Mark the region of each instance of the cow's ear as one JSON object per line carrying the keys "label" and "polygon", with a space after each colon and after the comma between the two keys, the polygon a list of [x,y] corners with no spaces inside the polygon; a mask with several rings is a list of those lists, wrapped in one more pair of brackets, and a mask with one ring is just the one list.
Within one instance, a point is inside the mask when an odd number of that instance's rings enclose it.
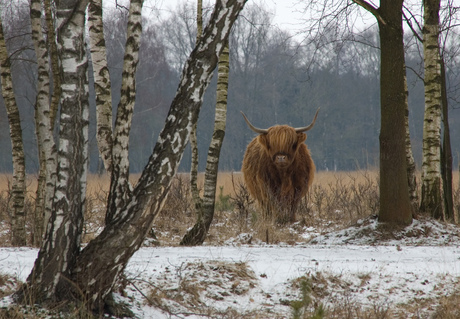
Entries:
{"label": "cow's ear", "polygon": [[261,145],[268,150],[270,149],[270,146],[269,141],[267,137],[267,134],[260,134],[258,137],[258,139]]}
{"label": "cow's ear", "polygon": [[304,133],[297,133],[297,140],[298,144],[305,142],[306,138],[307,140],[307,135]]}

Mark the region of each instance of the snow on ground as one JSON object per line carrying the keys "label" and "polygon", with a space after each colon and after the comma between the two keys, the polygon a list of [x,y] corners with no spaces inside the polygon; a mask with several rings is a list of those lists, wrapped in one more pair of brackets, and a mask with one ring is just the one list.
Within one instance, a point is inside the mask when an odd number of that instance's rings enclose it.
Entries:
{"label": "snow on ground", "polygon": [[[435,300],[458,291],[460,275],[460,242],[457,227],[432,221],[416,221],[403,231],[384,232],[378,229],[375,219],[360,220],[357,225],[337,232],[317,236],[308,242],[294,245],[239,245],[184,247],[143,247],[135,254],[127,266],[125,296],[119,298],[131,304],[133,310],[139,318],[202,318],[206,317],[225,318],[245,317],[270,318],[290,318],[292,311],[291,302],[302,299],[300,284],[302,278],[311,283],[311,299],[328,307],[354,304],[362,307],[390,309],[396,313],[410,306],[418,305],[417,318],[423,318],[433,311],[436,304]],[[24,282],[32,267],[38,250],[29,248],[0,248],[0,274],[9,274]]]}

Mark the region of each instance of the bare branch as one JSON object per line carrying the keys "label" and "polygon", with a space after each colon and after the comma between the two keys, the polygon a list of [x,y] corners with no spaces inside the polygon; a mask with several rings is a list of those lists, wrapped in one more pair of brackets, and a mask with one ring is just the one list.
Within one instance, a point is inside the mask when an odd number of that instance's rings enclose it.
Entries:
{"label": "bare branch", "polygon": [[386,21],[384,19],[381,15],[378,9],[368,2],[367,1],[359,0],[351,0],[355,3],[362,7],[369,12],[374,15],[379,22],[385,25],[386,25]]}

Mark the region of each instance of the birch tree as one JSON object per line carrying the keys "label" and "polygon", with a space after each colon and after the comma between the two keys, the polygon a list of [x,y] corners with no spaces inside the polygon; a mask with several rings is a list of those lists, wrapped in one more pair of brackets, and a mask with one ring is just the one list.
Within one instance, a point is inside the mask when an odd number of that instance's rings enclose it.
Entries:
{"label": "birch tree", "polygon": [[88,11],[88,25],[90,49],[93,69],[96,97],[96,103],[97,131],[96,135],[99,152],[105,167],[106,171],[110,174],[112,170],[112,148],[113,144],[112,119],[112,107],[111,84],[109,70],[107,64],[107,55],[104,36],[102,0],[90,0]]}
{"label": "birch tree", "polygon": [[423,0],[424,10],[423,45],[425,78],[424,77],[425,92],[425,110],[423,132],[422,184],[422,192],[420,210],[430,214],[435,218],[440,219],[444,219],[444,201],[443,186],[441,174],[441,65],[439,45],[439,14],[440,0]]}
{"label": "birch tree", "polygon": [[[185,64],[180,82],[165,123],[151,156],[136,186],[124,193],[120,192],[127,184],[122,182],[128,167],[125,162],[125,137],[122,120],[128,118],[131,106],[120,103],[116,121],[120,131],[115,134],[112,160],[112,179],[106,216],[106,226],[101,234],[80,250],[80,242],[85,201],[84,192],[86,183],[87,111],[88,100],[87,63],[83,32],[87,0],[59,1],[56,14],[62,77],[62,91],[60,121],[60,137],[57,166],[57,180],[54,199],[54,208],[36,262],[26,282],[15,295],[17,301],[26,303],[31,301],[47,305],[56,305],[66,301],[83,302],[89,310],[101,314],[108,309],[112,289],[133,254],[138,250],[163,204],[189,138],[192,123],[196,120],[202,103],[203,95],[209,83],[219,58],[223,51],[231,28],[246,0],[217,0],[209,23],[203,31],[203,35]],[[133,30],[140,31],[140,25],[134,25]],[[121,186],[113,186],[120,180]]]}
{"label": "birch tree", "polygon": [[225,134],[226,122],[227,104],[229,65],[229,46],[226,42],[223,52],[219,57],[217,86],[216,103],[215,117],[213,134],[208,152],[204,181],[204,191],[203,198],[198,198],[199,204],[195,205],[197,216],[197,221],[192,229],[187,232],[180,243],[182,245],[201,245],[205,240],[214,215],[219,158],[221,148]]}
{"label": "birch tree", "polygon": [[8,208],[11,219],[11,242],[13,246],[22,246],[26,244],[25,213],[24,208],[26,187],[25,182],[25,164],[24,149],[22,137],[22,131],[19,110],[15,98],[11,73],[11,61],[7,51],[3,28],[3,22],[0,16],[0,73],[2,93],[6,108],[10,130],[10,134],[12,145],[13,175],[11,185],[11,200]]}
{"label": "birch tree", "polygon": [[409,194],[410,202],[412,207],[413,215],[418,211],[419,207],[419,199],[417,187],[416,168],[415,160],[413,156],[412,147],[410,136],[409,121],[409,107],[408,96],[409,94],[407,84],[407,79],[406,72],[404,72],[405,101],[405,128],[406,132],[405,137],[406,159],[407,167],[407,173]]}
{"label": "birch tree", "polygon": [[[202,208],[202,202],[199,191],[198,186],[198,175],[199,155],[197,137],[197,128],[198,120],[192,124],[192,128],[190,136],[191,159],[190,180],[190,189],[192,197],[194,207],[196,216],[199,216]],[[197,44],[202,35],[203,22],[202,5],[202,0],[197,0],[197,29],[196,42]]]}
{"label": "birch tree", "polygon": [[[31,0],[30,5],[30,13],[32,33],[32,38],[37,59],[38,72],[37,73],[37,94],[35,104],[35,127],[37,139],[39,162],[39,168],[34,217],[35,218],[33,238],[34,245],[40,245],[46,224],[51,215],[53,200],[54,188],[56,180],[56,146],[53,135],[55,119],[59,102],[60,88],[60,77],[57,62],[57,49],[55,40],[54,26],[51,15],[51,5],[49,0],[44,1],[45,14],[48,33],[48,41],[45,40],[45,36],[42,31],[42,10],[41,1],[37,0]],[[50,80],[48,56],[51,56],[51,66],[53,74],[53,85],[52,89],[53,93],[50,98]]]}

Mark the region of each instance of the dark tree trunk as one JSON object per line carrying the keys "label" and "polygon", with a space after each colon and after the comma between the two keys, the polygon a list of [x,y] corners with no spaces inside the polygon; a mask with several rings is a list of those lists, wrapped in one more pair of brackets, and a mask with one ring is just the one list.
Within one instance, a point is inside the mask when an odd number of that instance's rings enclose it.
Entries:
{"label": "dark tree trunk", "polygon": [[443,145],[441,153],[441,173],[443,181],[445,208],[445,215],[447,220],[455,221],[453,199],[453,182],[452,171],[453,169],[451,143],[450,135],[449,118],[448,104],[446,82],[445,66],[443,57],[441,55],[441,89],[442,111],[442,119],[444,127],[443,136]]}
{"label": "dark tree trunk", "polygon": [[404,66],[404,51],[402,21],[402,0],[393,0],[391,1],[381,1],[379,12],[382,18],[379,22],[380,43],[381,51],[381,120],[380,143],[380,202],[379,221],[404,225],[412,223],[412,211],[409,196],[405,152],[405,109]]}

